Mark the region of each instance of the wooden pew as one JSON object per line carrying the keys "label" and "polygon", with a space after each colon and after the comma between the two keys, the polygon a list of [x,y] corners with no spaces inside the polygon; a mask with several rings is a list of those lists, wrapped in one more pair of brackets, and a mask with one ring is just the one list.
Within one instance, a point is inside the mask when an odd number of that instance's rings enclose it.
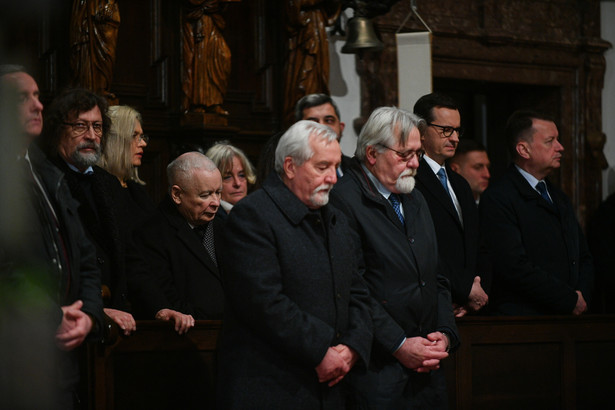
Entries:
{"label": "wooden pew", "polygon": [[457,320],[462,341],[461,348],[445,362],[449,392],[450,408],[459,410],[504,409],[589,409],[612,408],[611,396],[615,387],[615,316],[595,316],[578,317],[567,316],[517,317],[464,317]]}
{"label": "wooden pew", "polygon": [[[583,317],[551,316],[547,317],[466,317],[457,320],[462,340],[460,349],[443,363],[448,383],[450,408],[462,410],[499,409],[584,409],[611,408],[610,394],[615,384],[615,316],[587,316]],[[138,321],[137,332],[128,337],[120,335],[116,326],[111,325],[109,338],[102,344],[90,346],[88,354],[88,384],[89,408],[98,410],[147,409],[214,409],[215,375],[216,362],[215,352],[222,323],[218,321],[197,321],[196,326],[185,335],[178,335],[170,323],[155,321]]]}

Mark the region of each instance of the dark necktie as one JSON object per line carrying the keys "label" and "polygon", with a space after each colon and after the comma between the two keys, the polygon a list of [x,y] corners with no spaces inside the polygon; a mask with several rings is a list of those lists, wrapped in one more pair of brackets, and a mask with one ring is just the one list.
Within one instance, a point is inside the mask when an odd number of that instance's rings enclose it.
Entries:
{"label": "dark necktie", "polygon": [[194,228],[199,235],[202,243],[213,262],[215,266],[218,266],[215,253],[214,234],[213,229],[213,221],[204,226],[198,226]]}
{"label": "dark necktie", "polygon": [[388,200],[389,200],[394,210],[402,224],[403,226],[405,223],[404,217],[401,211],[401,208],[400,199],[398,195],[392,192],[389,196]]}
{"label": "dark necktie", "polygon": [[539,181],[536,186],[536,188],[540,193],[543,198],[551,205],[553,205],[553,203],[550,197],[549,196],[546,185],[547,184],[543,181]]}

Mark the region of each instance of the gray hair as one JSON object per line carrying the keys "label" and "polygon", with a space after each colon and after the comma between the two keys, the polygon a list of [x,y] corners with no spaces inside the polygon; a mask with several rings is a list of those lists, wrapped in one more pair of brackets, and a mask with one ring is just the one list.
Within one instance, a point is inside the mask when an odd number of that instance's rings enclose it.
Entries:
{"label": "gray hair", "polygon": [[167,174],[169,187],[169,191],[173,185],[180,185],[188,179],[194,170],[201,169],[210,172],[217,170],[216,164],[206,156],[199,152],[191,151],[181,155],[171,162],[167,167]]}
{"label": "gray hair", "polygon": [[[422,137],[427,126],[425,121],[416,115],[406,110],[394,107],[381,107],[374,110],[363,127],[358,138],[355,155],[360,161],[364,161],[366,150],[369,146],[376,146],[379,144],[390,146],[394,145],[398,140],[402,145],[406,143],[408,135],[415,128],[417,127]],[[378,152],[383,152],[385,148],[377,147]]]}
{"label": "gray hair", "polygon": [[233,164],[233,160],[236,156],[243,167],[248,183],[253,184],[256,182],[256,177],[253,165],[251,163],[245,154],[242,150],[230,144],[229,140],[224,140],[215,143],[206,153],[206,156],[210,158],[217,166],[220,171],[223,175],[232,170]]}
{"label": "gray hair", "polygon": [[306,109],[326,104],[331,104],[338,118],[338,120],[341,119],[338,107],[331,97],[329,95],[322,93],[316,93],[314,94],[309,94],[303,97],[296,103],[295,108],[295,121],[299,121],[303,119],[303,111]]}
{"label": "gray hair", "polygon": [[28,74],[30,74],[24,66],[16,64],[1,64],[0,67],[0,77],[9,74],[22,72]]}
{"label": "gray hair", "polygon": [[307,120],[301,120],[292,125],[282,136],[279,141],[275,153],[275,170],[279,175],[283,175],[284,171],[284,162],[286,157],[291,157],[296,165],[301,165],[312,157],[314,153],[310,145],[310,137],[312,136],[324,139],[330,142],[338,139],[336,133],[328,126]]}

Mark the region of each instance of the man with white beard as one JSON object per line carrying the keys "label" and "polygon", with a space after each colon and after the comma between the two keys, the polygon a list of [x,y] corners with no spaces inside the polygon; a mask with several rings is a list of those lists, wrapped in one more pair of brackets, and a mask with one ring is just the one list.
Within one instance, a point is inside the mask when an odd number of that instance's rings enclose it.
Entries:
{"label": "man with white beard", "polygon": [[222,237],[221,262],[227,306],[219,352],[218,409],[291,409],[345,408],[343,383],[352,367],[367,365],[372,341],[371,322],[368,304],[368,292],[360,277],[356,249],[346,241],[351,234],[345,215],[328,204],[329,194],[337,180],[336,171],[342,157],[336,134],[327,126],[311,121],[296,122],[281,138],[275,151],[275,171],[263,182],[263,187],[240,201],[229,215]]}
{"label": "man with white beard", "polygon": [[421,137],[427,124],[412,113],[393,107],[380,107],[373,112],[360,133],[352,165],[331,193],[331,203],[346,213],[353,229],[353,240],[361,250],[358,256],[364,280],[368,284],[374,329],[374,342],[368,369],[358,369],[349,375],[354,408],[364,409],[439,408],[445,407],[447,402],[444,374],[439,370],[440,363],[458,343],[458,336],[453,314],[448,280],[440,274],[436,236],[427,204],[422,194],[414,189],[416,171],[422,156]]}

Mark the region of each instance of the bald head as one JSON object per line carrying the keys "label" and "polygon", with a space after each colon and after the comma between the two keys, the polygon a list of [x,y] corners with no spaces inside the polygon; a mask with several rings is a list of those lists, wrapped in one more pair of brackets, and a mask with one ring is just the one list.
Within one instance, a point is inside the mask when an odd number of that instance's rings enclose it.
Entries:
{"label": "bald head", "polygon": [[213,220],[220,204],[220,198],[222,190],[222,180],[221,175],[215,164],[206,156],[198,152],[188,152],[180,156],[169,164],[167,171],[169,183],[169,193],[179,212],[192,226],[204,225]]}

